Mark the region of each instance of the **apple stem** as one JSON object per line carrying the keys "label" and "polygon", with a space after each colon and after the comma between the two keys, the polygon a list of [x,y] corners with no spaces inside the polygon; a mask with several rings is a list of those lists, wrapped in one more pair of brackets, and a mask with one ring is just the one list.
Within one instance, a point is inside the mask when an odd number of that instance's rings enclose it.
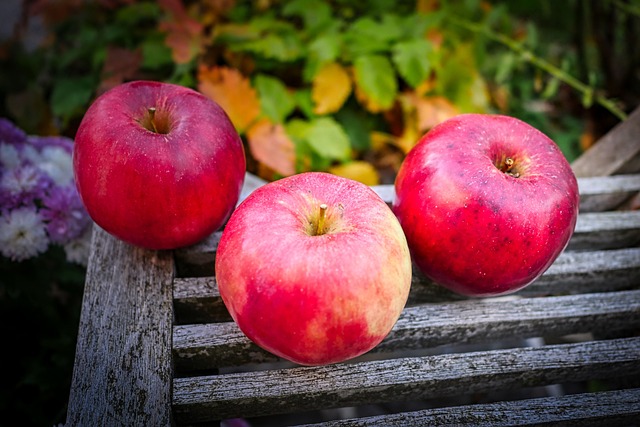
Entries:
{"label": "apple stem", "polygon": [[504,173],[513,177],[518,178],[520,175],[520,173],[516,171],[512,171],[513,167],[514,167],[515,163],[514,159],[510,157],[507,157],[501,165],[499,169]]}
{"label": "apple stem", "polygon": [[155,133],[159,133],[156,126],[154,118],[155,118],[156,108],[154,107],[149,107],[148,110],[150,121],[150,123]]}
{"label": "apple stem", "polygon": [[315,235],[319,235],[324,234],[324,228],[325,216],[328,206],[324,203],[319,206],[320,210],[320,213],[318,218],[316,231]]}
{"label": "apple stem", "polygon": [[506,167],[505,172],[509,172],[512,168],[514,164],[514,160],[511,158],[509,157],[505,159],[505,165]]}

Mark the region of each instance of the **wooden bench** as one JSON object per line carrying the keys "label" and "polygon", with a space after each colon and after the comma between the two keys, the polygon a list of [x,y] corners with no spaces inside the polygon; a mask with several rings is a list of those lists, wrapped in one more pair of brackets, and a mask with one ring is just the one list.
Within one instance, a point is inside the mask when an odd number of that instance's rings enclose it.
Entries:
{"label": "wooden bench", "polygon": [[[581,212],[570,246],[538,281],[514,295],[490,299],[463,299],[439,288],[415,272],[409,303],[389,336],[371,352],[348,363],[319,367],[300,367],[274,357],[251,343],[231,320],[217,292],[213,263],[220,231],[196,246],[174,251],[148,251],[128,245],[95,228],[86,281],[67,421],[69,426],[128,425],[158,426],[179,425],[218,425],[219,420],[249,416],[255,426],[321,422],[331,426],[480,425],[548,424],[597,425],[637,424],[640,419],[640,210],[615,210],[640,192],[640,176],[632,164],[640,157],[637,150],[631,155],[617,151],[629,160],[605,176],[627,168],[624,175],[580,178]],[[630,128],[638,128],[639,111],[611,133],[627,137]],[[392,186],[374,187],[388,203],[394,198]],[[242,197],[263,183],[248,175]]]}

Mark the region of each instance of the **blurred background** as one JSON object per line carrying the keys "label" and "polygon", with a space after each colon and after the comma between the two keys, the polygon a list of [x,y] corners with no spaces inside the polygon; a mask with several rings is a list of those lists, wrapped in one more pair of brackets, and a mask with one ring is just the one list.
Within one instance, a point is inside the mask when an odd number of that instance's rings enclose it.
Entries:
{"label": "blurred background", "polygon": [[[640,0],[497,1],[463,0],[448,1],[264,0],[2,0],[0,6],[0,115],[28,135],[73,138],[86,109],[98,95],[125,81],[144,79],[171,82],[197,89],[223,106],[244,141],[249,171],[269,181],[308,170],[326,171],[370,184],[392,184],[404,156],[432,126],[457,114],[470,112],[506,114],[520,118],[553,138],[571,162],[640,104]],[[72,369],[85,268],[82,262],[71,262],[62,246],[51,244],[45,251],[21,261],[0,256],[0,325],[5,342],[5,372],[0,392],[0,412],[17,416],[21,425],[53,425],[64,422]],[[2,206],[0,219],[8,214]]]}

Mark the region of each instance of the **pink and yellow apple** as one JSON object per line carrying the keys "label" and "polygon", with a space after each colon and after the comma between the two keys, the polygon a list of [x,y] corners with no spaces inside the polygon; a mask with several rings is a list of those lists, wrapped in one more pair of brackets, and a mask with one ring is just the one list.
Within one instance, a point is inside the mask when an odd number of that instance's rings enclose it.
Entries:
{"label": "pink and yellow apple", "polygon": [[137,81],[119,85],[98,97],[85,114],[76,134],[73,161],[76,183],[82,200],[91,218],[106,231],[127,242],[150,249],[171,249],[196,243],[220,227],[229,216],[237,203],[245,175],[245,159],[242,143],[234,127],[220,106],[196,91],[177,85],[147,81]]}
{"label": "pink and yellow apple", "polygon": [[577,182],[569,164],[555,143],[535,128],[515,118],[499,115],[465,114],[453,118],[435,127],[423,137],[405,158],[395,182],[396,196],[392,207],[405,233],[415,263],[423,273],[437,283],[458,293],[471,296],[493,296],[514,292],[528,285],[542,274],[565,248],[574,230],[578,214],[579,198]]}
{"label": "pink and yellow apple", "polygon": [[231,315],[244,333],[259,346],[281,357],[302,365],[320,365],[339,362],[361,355],[376,346],[391,330],[406,303],[411,281],[411,263],[407,243],[399,223],[389,207],[369,187],[355,181],[324,173],[308,172],[270,183],[256,190],[235,210],[224,229],[218,249],[215,262],[216,276],[221,296]]}

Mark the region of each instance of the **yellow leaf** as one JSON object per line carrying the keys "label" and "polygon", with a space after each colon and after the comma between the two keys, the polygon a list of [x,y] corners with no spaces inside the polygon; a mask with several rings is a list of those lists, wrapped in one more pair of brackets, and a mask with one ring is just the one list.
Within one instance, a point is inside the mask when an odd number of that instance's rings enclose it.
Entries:
{"label": "yellow leaf", "polygon": [[257,161],[267,166],[283,176],[287,176],[295,174],[295,147],[293,142],[288,136],[284,128],[281,124],[274,124],[266,119],[262,119],[249,128],[247,132],[247,136],[250,152]]}
{"label": "yellow leaf", "polygon": [[250,81],[237,70],[226,67],[208,67],[201,65],[198,72],[198,88],[201,93],[217,102],[225,111],[236,128],[239,133],[243,132],[253,123],[260,113],[260,104],[256,90],[251,86]]}
{"label": "yellow leaf", "polygon": [[390,144],[395,144],[396,137],[393,135],[385,132],[379,131],[370,131],[370,142],[372,151],[376,152],[382,150],[385,145]]}
{"label": "yellow leaf", "polygon": [[350,76],[346,70],[338,63],[331,63],[322,67],[313,79],[312,86],[312,99],[314,103],[314,114],[328,114],[338,111],[342,106],[351,92],[352,85]]}
{"label": "yellow leaf", "polygon": [[379,177],[377,171],[370,163],[363,161],[353,161],[348,163],[337,165],[330,168],[329,172],[335,175],[355,180],[367,185],[377,185],[379,182]]}
{"label": "yellow leaf", "polygon": [[400,104],[402,108],[402,122],[403,128],[399,135],[387,135],[387,142],[393,144],[401,149],[404,153],[408,153],[412,149],[423,134],[436,125],[459,114],[459,110],[447,99],[440,96],[422,97],[414,92],[405,92],[399,98]]}
{"label": "yellow leaf", "polygon": [[417,129],[421,134],[438,124],[459,114],[457,107],[446,98],[441,96],[418,97],[415,93],[405,93],[406,100],[414,107],[417,114]]}

